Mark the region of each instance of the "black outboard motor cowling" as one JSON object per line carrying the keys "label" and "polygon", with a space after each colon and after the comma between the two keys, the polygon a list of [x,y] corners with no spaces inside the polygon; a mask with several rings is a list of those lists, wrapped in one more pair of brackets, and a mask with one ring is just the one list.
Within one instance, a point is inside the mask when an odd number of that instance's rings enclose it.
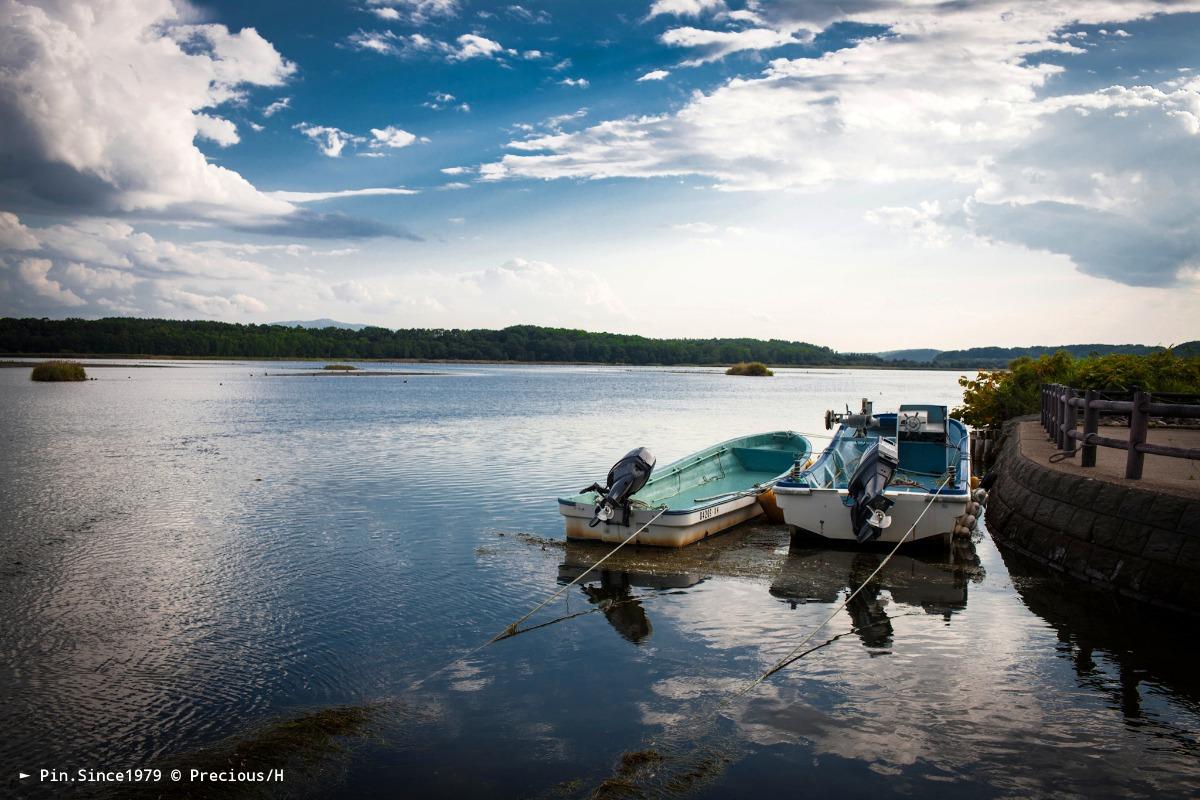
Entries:
{"label": "black outboard motor cowling", "polygon": [[622,513],[620,525],[629,525],[630,498],[645,485],[656,463],[655,456],[645,447],[630,451],[611,468],[608,474],[606,485],[602,487],[596,482],[582,492],[595,492],[600,496],[597,500],[595,514],[589,526],[593,527],[601,521],[607,523],[614,518],[619,509]]}
{"label": "black outboard motor cowling", "polygon": [[853,530],[860,545],[880,536],[883,529],[889,526],[892,520],[886,513],[894,503],[884,493],[899,465],[898,452],[896,444],[882,437],[862,458],[848,485],[848,494],[853,503],[850,510]]}

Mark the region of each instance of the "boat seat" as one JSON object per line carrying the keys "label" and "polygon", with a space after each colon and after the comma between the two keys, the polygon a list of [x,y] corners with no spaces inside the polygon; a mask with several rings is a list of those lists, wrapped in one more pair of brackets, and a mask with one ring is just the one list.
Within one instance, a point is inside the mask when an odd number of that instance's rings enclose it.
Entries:
{"label": "boat seat", "polygon": [[794,453],[789,451],[771,448],[753,448],[733,447],[731,451],[744,470],[752,472],[764,472],[779,475],[791,468],[794,461]]}

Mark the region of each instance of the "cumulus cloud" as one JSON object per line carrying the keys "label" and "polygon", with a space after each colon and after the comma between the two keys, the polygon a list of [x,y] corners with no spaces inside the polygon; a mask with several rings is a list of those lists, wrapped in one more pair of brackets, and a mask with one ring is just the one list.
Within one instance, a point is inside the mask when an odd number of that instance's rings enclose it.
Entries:
{"label": "cumulus cloud", "polygon": [[646,73],[637,79],[638,82],[649,81],[659,81],[664,79],[669,76],[670,72],[662,69],[656,69]]}
{"label": "cumulus cloud", "polygon": [[724,0],[654,0],[648,12],[648,18],[664,15],[696,17],[709,12],[721,11],[726,8]]}
{"label": "cumulus cloud", "polygon": [[266,306],[252,295],[251,288],[273,280],[272,273],[262,265],[221,248],[199,245],[186,246],[156,239],[116,219],[90,219],[39,228],[26,227],[13,214],[0,214],[0,275],[8,272],[10,291],[3,303],[2,313],[73,313],[100,314],[116,312],[145,314],[199,312],[209,316],[242,315],[266,310]]}
{"label": "cumulus cloud", "polygon": [[167,0],[102,0],[35,5],[13,0],[2,0],[0,35],[0,117],[6,121],[0,139],[0,201],[9,206],[84,204],[101,211],[226,209],[235,214],[284,215],[291,209],[263,195],[237,173],[209,162],[193,141],[204,136],[226,146],[238,140],[232,123],[208,111],[243,96],[245,86],[280,86],[296,69],[251,27],[233,33],[223,26],[190,24],[185,14]]}
{"label": "cumulus cloud", "polygon": [[380,54],[411,57],[421,55],[435,55],[451,62],[460,62],[475,59],[497,59],[505,55],[518,54],[507,50],[498,42],[477,34],[469,33],[458,36],[453,43],[433,38],[420,33],[400,35],[389,30],[379,31],[369,31],[359,30],[348,37],[347,42],[352,48]]}
{"label": "cumulus cloud", "polygon": [[382,19],[391,21],[405,19],[415,24],[423,24],[433,19],[452,17],[458,14],[460,9],[458,0],[367,0],[369,10]]}
{"label": "cumulus cloud", "polygon": [[590,84],[588,80],[584,78],[578,78],[566,77],[557,82],[561,85],[579,88],[588,88]]}
{"label": "cumulus cloud", "polygon": [[307,137],[314,141],[320,152],[327,157],[334,158],[340,157],[346,146],[355,143],[362,143],[366,141],[364,137],[354,135],[335,127],[317,125],[301,122],[293,127]]}
{"label": "cumulus cloud", "polygon": [[[334,298],[333,288],[319,277],[320,270],[286,268],[298,258],[319,264],[325,259],[343,257],[356,251],[352,248],[318,249],[298,243],[275,244],[213,240],[182,244],[158,239],[116,218],[89,218],[41,227],[27,226],[14,214],[0,211],[0,284],[6,288],[0,296],[0,315],[125,315],[259,319],[275,302],[303,311],[314,298]],[[260,259],[287,259],[269,269]],[[334,219],[329,225],[362,223]]]}
{"label": "cumulus cloud", "polygon": [[29,287],[37,294],[58,304],[66,306],[83,306],[86,302],[69,289],[63,287],[61,283],[48,277],[48,273],[53,265],[50,260],[39,258],[26,258],[19,263],[18,271],[20,276]]}
{"label": "cumulus cloud", "polygon": [[812,40],[812,33],[807,31],[796,32],[763,28],[751,28],[739,30],[707,30],[690,27],[682,27],[666,31],[660,37],[661,42],[669,46],[694,49],[700,51],[701,55],[683,62],[684,66],[694,66],[723,58],[733,53],[750,50],[770,50],[787,45],[805,43]]}
{"label": "cumulus cloud", "polygon": [[[144,215],[308,236],[343,235],[355,227],[339,217],[313,215],[258,189],[236,171],[211,162],[196,144],[204,140],[226,148],[240,141],[236,125],[218,109],[246,104],[251,87],[282,87],[297,69],[252,27],[233,32],[221,24],[196,24],[197,11],[175,0],[60,0],[54,3],[0,0],[0,144],[0,207],[20,212]],[[285,96],[262,110],[269,117],[290,104]],[[360,233],[372,228],[365,223],[356,226]],[[326,150],[338,148],[327,139]]]}
{"label": "cumulus cloud", "polygon": [[[1200,200],[1194,151],[1200,126],[1200,90],[1186,76],[1154,87],[1120,86],[1084,95],[1054,96],[1049,80],[1066,69],[1039,58],[1046,52],[1068,57],[1083,50],[1059,34],[1074,25],[1121,23],[1157,14],[1200,10],[1197,0],[1166,4],[1148,0],[1012,5],[990,0],[966,4],[902,4],[865,0],[818,2],[754,8],[763,21],[756,29],[709,31],[680,27],[664,34],[664,42],[703,48],[699,60],[762,35],[761,47],[774,47],[840,20],[885,27],[888,34],[867,37],[817,57],[775,59],[756,77],[730,79],[711,91],[695,93],[678,111],[608,120],[573,132],[554,131],[509,142],[507,156],[479,169],[484,180],[697,176],[724,190],[815,190],[839,184],[897,184],[935,181],[958,189],[970,209],[906,222],[929,234],[946,221],[975,226],[981,235],[1067,254],[1087,273],[1141,285],[1167,285],[1194,268]],[[1132,248],[1092,246],[1099,237],[1142,243],[1164,236],[1163,259],[1135,260]],[[906,224],[901,211],[876,211],[876,222],[891,226]]]}
{"label": "cumulus cloud", "polygon": [[396,149],[406,147],[417,141],[417,136],[407,131],[390,125],[381,129],[375,128],[369,129],[373,139],[371,143],[371,147],[384,147]]}

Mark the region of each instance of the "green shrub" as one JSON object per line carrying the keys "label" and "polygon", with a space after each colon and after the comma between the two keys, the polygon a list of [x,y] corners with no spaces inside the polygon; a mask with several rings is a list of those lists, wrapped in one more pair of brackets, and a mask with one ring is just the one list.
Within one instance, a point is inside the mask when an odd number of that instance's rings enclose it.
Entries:
{"label": "green shrub", "polygon": [[49,361],[35,366],[31,373],[31,381],[86,381],[87,377],[83,366],[77,362],[67,361]]}
{"label": "green shrub", "polygon": [[756,361],[748,363],[743,362],[729,367],[726,371],[726,375],[761,376],[773,376],[774,372],[764,364]]}
{"label": "green shrub", "polygon": [[953,411],[954,416],[975,427],[995,426],[1012,417],[1040,412],[1040,385],[1046,383],[1061,383],[1080,390],[1130,391],[1134,386],[1149,392],[1200,392],[1200,356],[1181,357],[1168,350],[1144,356],[1117,354],[1074,359],[1065,351],[1035,359],[1021,357],[1011,362],[1007,371],[980,371],[975,379],[961,377],[958,382],[964,389],[964,404]]}
{"label": "green shrub", "polygon": [[330,364],[324,366],[323,370],[344,371],[353,371],[357,369],[356,366],[348,364]]}

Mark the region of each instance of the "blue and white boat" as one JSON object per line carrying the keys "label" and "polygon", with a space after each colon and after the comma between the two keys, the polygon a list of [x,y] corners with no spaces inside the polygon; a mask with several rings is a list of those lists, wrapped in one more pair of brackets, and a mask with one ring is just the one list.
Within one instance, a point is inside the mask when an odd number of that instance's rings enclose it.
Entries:
{"label": "blue and white boat", "polygon": [[897,413],[875,414],[866,399],[859,414],[827,412],[826,428],[838,427],[829,445],[814,463],[797,467],[775,485],[774,495],[785,522],[799,530],[833,540],[897,542],[907,536],[909,541],[966,534],[975,528],[982,497],[973,497],[967,427],[960,421],[950,417],[944,405],[902,405]]}
{"label": "blue and white boat", "polygon": [[559,498],[559,511],[565,518],[566,535],[570,539],[588,539],[618,544],[648,523],[634,543],[678,548],[715,534],[764,513],[759,498],[797,462],[803,463],[812,454],[808,438],[791,431],[775,431],[727,440],[654,471],[654,457],[644,448],[630,452],[610,470],[606,487],[596,484],[578,494]]}

